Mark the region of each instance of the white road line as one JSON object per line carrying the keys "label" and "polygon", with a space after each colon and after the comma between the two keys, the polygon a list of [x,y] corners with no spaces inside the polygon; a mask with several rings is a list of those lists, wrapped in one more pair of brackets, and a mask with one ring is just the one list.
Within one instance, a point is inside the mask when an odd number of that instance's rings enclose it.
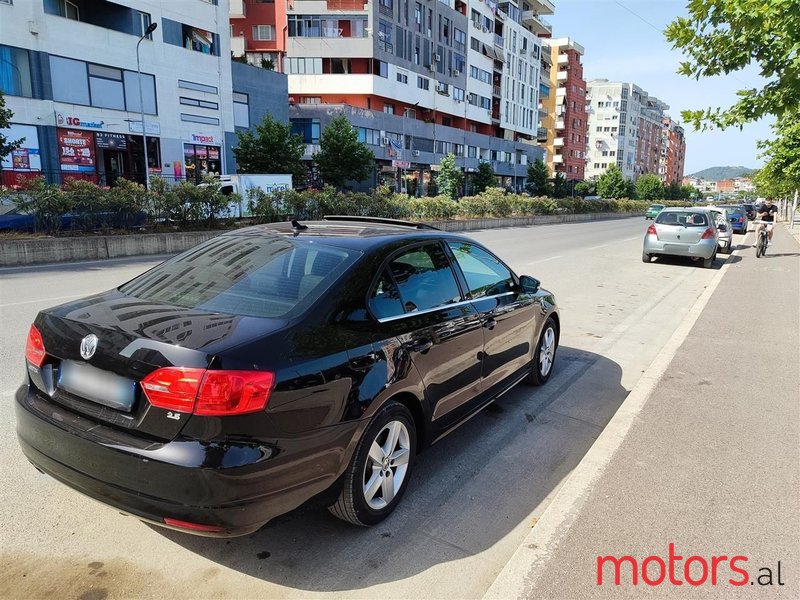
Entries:
{"label": "white road line", "polygon": [[553,256],[548,258],[535,261],[532,262],[527,264],[537,264],[557,259],[563,257],[560,255],[556,255],[558,256]]}
{"label": "white road line", "polygon": [[69,295],[65,296],[31,300],[11,303],[0,304],[0,308],[3,308],[22,305],[38,303],[47,303],[53,301],[77,298],[91,295],[90,291],[85,293]]}
{"label": "white road line", "polygon": [[731,262],[726,261],[694,304],[685,318],[634,387],[590,449],[568,477],[540,518],[502,571],[484,595],[484,599],[528,598],[546,563],[578,516],[596,481],[604,472],[677,352],[683,344],[720,282]]}

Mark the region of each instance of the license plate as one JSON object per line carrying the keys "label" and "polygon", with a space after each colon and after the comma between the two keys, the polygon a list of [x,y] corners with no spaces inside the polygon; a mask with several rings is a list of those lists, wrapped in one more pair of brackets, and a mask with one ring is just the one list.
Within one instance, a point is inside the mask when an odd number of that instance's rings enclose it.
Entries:
{"label": "license plate", "polygon": [[63,360],[59,372],[58,386],[65,391],[93,402],[120,410],[130,412],[135,398],[135,385],[134,381],[100,369],[88,364],[75,361]]}
{"label": "license plate", "polygon": [[669,251],[676,252],[680,252],[685,250],[687,248],[683,245],[675,244],[665,244],[664,247],[664,251],[671,252]]}

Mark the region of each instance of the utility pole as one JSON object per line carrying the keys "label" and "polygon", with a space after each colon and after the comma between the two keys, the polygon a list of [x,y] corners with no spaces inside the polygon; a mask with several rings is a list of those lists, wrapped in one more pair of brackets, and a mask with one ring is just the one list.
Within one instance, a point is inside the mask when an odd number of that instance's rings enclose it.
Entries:
{"label": "utility pole", "polygon": [[140,109],[141,120],[143,140],[144,169],[145,177],[145,187],[148,192],[150,188],[149,167],[146,130],[145,115],[143,101],[142,76],[140,64],[139,49],[141,42],[151,34],[157,27],[157,22],[151,22],[143,34],[139,39],[136,46],[136,52]]}

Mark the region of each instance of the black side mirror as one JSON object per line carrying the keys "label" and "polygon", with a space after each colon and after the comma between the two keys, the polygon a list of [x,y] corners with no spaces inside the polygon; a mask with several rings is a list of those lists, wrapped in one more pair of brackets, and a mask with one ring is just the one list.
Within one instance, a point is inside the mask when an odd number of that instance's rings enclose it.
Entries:
{"label": "black side mirror", "polygon": [[537,279],[533,277],[525,275],[520,276],[520,287],[522,292],[527,293],[534,294],[538,292],[541,282]]}

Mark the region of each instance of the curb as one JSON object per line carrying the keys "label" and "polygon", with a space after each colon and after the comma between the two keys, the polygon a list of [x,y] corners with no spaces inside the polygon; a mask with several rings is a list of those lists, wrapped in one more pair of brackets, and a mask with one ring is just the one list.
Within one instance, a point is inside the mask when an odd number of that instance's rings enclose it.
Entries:
{"label": "curb", "polygon": [[[0,267],[17,267],[33,265],[88,261],[140,256],[177,254],[230,230],[193,232],[136,234],[114,236],[78,237],[57,237],[14,240],[0,240]],[[432,221],[427,223],[447,232],[473,231],[483,229],[583,222],[634,217],[640,217],[642,213],[588,213],[582,214],[547,215],[520,217],[474,219],[451,221]]]}
{"label": "curb", "polygon": [[[690,309],[686,316],[636,384],[620,407],[586,454],[566,480],[554,498],[484,595],[484,600],[506,600],[510,598],[531,598],[531,591],[540,576],[536,571],[546,563],[578,516],[581,508],[591,493],[594,484],[602,475],[624,440],[650,396],[694,326],[731,263],[728,259]],[[739,249],[732,251],[731,256],[738,255]]]}

